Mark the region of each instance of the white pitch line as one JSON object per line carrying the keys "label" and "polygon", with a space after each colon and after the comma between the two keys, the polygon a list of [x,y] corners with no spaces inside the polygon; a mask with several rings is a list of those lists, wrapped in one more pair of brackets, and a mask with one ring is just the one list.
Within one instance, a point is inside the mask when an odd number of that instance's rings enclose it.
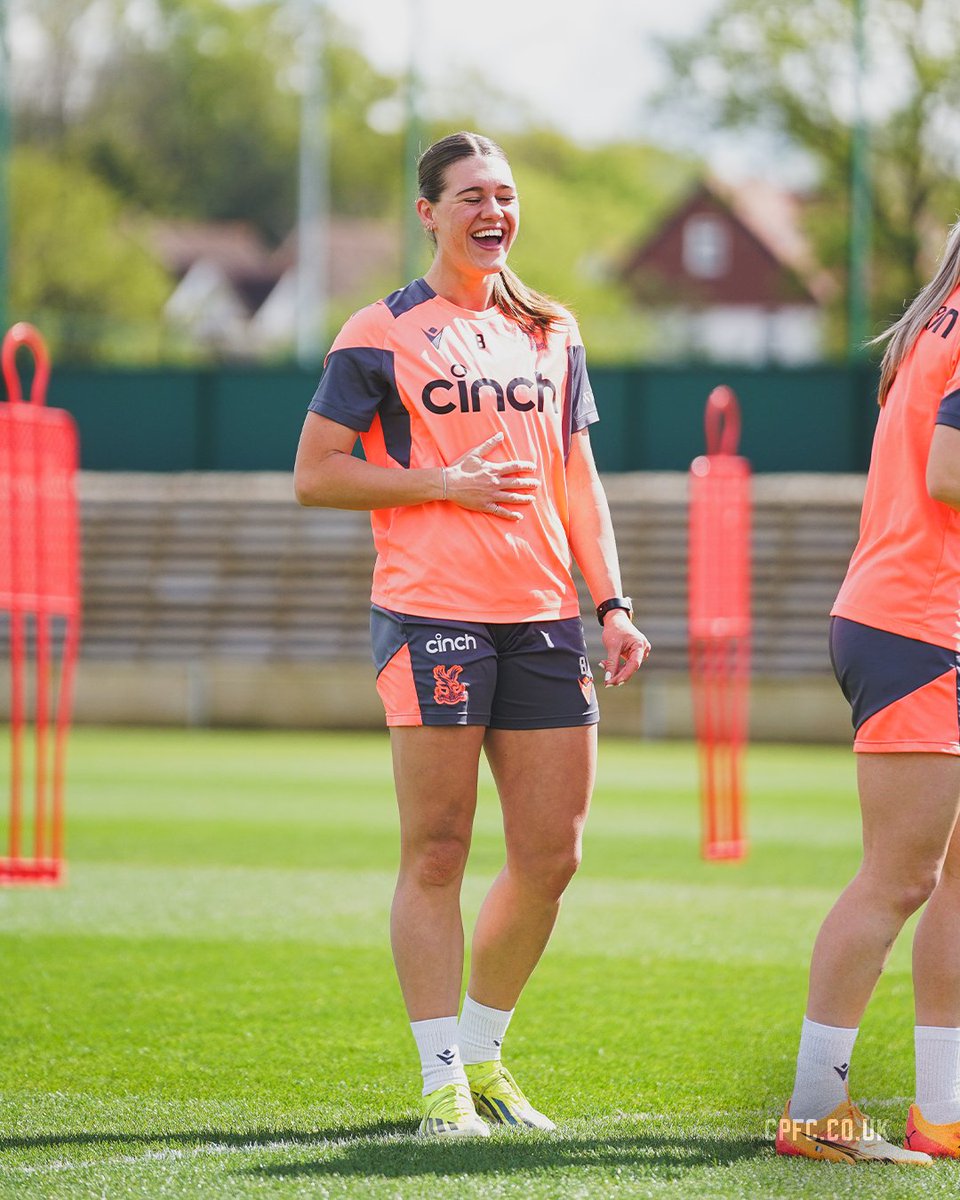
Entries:
{"label": "white pitch line", "polygon": [[125,1155],[75,1162],[60,1159],[46,1164],[16,1165],[0,1164],[0,1174],[37,1174],[87,1170],[92,1168],[108,1166],[133,1166],[153,1162],[173,1161],[207,1155],[244,1154],[301,1148],[322,1149],[348,1144],[359,1140],[354,1137],[316,1142],[283,1140],[271,1142],[254,1142],[238,1144],[207,1144],[184,1149],[174,1148],[147,1151],[140,1155]]}

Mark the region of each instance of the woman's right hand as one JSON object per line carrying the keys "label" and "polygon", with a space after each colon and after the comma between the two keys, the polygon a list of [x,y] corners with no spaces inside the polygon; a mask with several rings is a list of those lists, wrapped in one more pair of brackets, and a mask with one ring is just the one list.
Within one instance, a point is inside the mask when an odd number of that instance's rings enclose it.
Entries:
{"label": "woman's right hand", "polygon": [[541,482],[530,473],[536,471],[536,463],[526,461],[490,462],[483,456],[503,441],[503,433],[497,433],[443,469],[446,489],[446,500],[467,509],[515,521],[522,519],[522,513],[509,506],[530,505]]}

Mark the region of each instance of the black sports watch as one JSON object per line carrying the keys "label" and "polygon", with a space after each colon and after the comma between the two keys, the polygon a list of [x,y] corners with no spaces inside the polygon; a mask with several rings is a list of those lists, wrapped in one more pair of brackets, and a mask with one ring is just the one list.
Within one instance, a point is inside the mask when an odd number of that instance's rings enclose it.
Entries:
{"label": "black sports watch", "polygon": [[633,605],[633,600],[629,597],[621,597],[615,596],[606,600],[599,605],[596,610],[597,618],[600,625],[603,626],[605,616],[611,611],[615,609],[620,609],[626,611],[631,622],[634,616]]}

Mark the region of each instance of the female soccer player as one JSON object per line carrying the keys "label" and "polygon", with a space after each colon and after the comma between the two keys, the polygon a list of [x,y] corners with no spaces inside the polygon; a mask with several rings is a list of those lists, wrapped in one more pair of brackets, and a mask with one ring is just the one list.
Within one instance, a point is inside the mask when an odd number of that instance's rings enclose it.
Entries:
{"label": "female soccer player", "polygon": [[[500,1060],[500,1049],[518,997],[550,938],[563,892],[579,863],[581,837],[594,779],[598,711],[571,569],[574,557],[590,589],[603,630],[605,685],[626,683],[650,650],[648,641],[632,624],[631,600],[624,597],[609,510],[592,458],[587,428],[597,417],[576,322],[560,305],[528,288],[506,265],[519,225],[519,203],[509,164],[497,144],[474,133],[456,133],[435,143],[420,158],[417,211],[436,252],[427,275],[352,316],[335,340],[303,429],[294,473],[301,504],[370,510],[376,547],[371,628],[378,687],[390,729],[401,832],[401,861],[391,920],[393,955],[423,1069],[423,1135],[487,1136],[489,1121],[525,1128],[553,1129],[553,1123],[533,1108]],[[458,1022],[465,951],[459,892],[471,839],[481,748],[490,765],[502,806],[507,861],[483,903],[473,935],[470,979]],[[367,461],[351,456],[359,432]]]}
{"label": "female soccer player", "polygon": [[[960,221],[952,229],[939,270],[898,321],[876,340],[889,339],[881,368],[880,411],[861,519],[860,537],[832,612],[830,647],[836,675],[852,710],[863,826],[863,862],[825,920],[815,944],[794,1089],[776,1137],[778,1152],[834,1161],[930,1162],[929,1155],[960,1157],[960,884],[958,678],[960,629]],[[860,1020],[892,946],[907,917],[926,902],[912,947],[916,1020],[916,1100],[909,1113],[904,1150],[884,1142],[848,1098],[847,1075]]]}

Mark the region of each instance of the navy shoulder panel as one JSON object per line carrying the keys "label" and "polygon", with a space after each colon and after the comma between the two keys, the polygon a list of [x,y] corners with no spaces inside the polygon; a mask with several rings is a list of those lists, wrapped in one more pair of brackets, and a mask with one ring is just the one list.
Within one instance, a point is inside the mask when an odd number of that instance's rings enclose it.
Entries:
{"label": "navy shoulder panel", "polygon": [[577,432],[600,420],[586,368],[585,350],[581,344],[567,347],[568,367],[564,397],[563,428],[564,456],[568,456],[572,434]]}
{"label": "navy shoulder panel", "polygon": [[427,285],[423,279],[416,279],[409,284],[387,296],[384,300],[386,306],[395,318],[435,297],[436,293]]}
{"label": "navy shoulder panel", "polygon": [[358,432],[367,432],[389,385],[384,370],[384,351],[371,347],[346,347],[330,352],[318,387],[308,409]]}
{"label": "navy shoulder panel", "polygon": [[394,460],[404,467],[409,467],[411,450],[410,417],[398,393],[393,353],[370,347],[347,347],[331,352],[320,383],[308,409],[359,433],[368,433],[375,418],[379,416],[386,450]]}

